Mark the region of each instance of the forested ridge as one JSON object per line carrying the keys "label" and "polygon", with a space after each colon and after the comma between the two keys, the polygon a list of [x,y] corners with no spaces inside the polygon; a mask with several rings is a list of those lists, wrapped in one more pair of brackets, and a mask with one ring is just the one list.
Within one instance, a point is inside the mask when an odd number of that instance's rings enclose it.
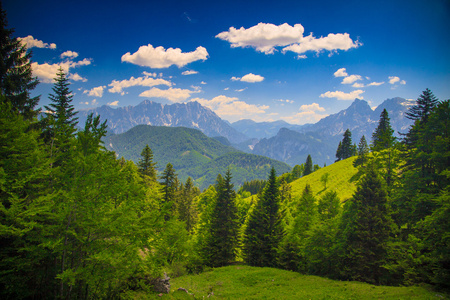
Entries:
{"label": "forested ridge", "polygon": [[[120,158],[105,149],[102,140],[107,132],[106,122],[101,122],[99,116],[89,115],[85,124],[79,124],[72,102],[74,98],[67,75],[61,67],[55,77],[49,104],[41,116],[37,108],[40,97],[29,97],[37,82],[31,72],[31,55],[7,27],[6,13],[1,9],[0,128],[0,294],[3,299],[51,299],[133,298],[139,293],[154,293],[153,283],[166,272],[172,277],[241,262],[251,266],[278,268],[335,279],[366,282],[378,285],[413,285],[427,283],[437,289],[448,290],[450,279],[450,198],[449,193],[450,167],[450,100],[437,100],[429,89],[424,90],[406,116],[415,122],[400,140],[394,138],[387,111],[382,112],[378,126],[371,137],[362,137],[358,144],[352,141],[350,131],[346,131],[336,153],[336,164],[321,168],[313,163],[314,154],[285,174],[277,174],[273,165],[265,182],[249,179],[238,193],[232,183],[233,167],[219,161],[209,167],[208,172],[215,172],[216,182],[202,191],[193,184],[192,178],[180,180],[172,163],[168,162],[158,177],[151,147],[143,146],[136,163]],[[335,180],[350,177],[347,183],[339,183],[339,189],[348,183],[355,192],[348,198],[337,191]],[[351,175],[339,176],[341,169],[334,167],[352,162]]]}

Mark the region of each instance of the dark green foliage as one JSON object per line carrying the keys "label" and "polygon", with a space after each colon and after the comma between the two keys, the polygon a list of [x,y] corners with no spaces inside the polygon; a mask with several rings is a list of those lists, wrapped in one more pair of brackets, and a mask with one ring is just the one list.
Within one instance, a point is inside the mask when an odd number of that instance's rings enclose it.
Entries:
{"label": "dark green foliage", "polygon": [[176,213],[176,205],[175,201],[176,191],[178,187],[178,180],[176,172],[171,163],[167,163],[166,167],[160,177],[161,181],[162,179],[161,184],[163,188],[163,202],[166,207],[170,210],[170,214],[165,216],[166,220],[167,220]]}
{"label": "dark green foliage", "polygon": [[238,230],[238,220],[235,200],[236,196],[231,183],[231,172],[228,170],[224,178],[218,177],[216,188],[217,192],[216,197],[215,204],[210,215],[209,235],[206,243],[206,247],[203,252],[207,254],[206,263],[208,266],[215,267],[224,266],[229,264],[235,260],[236,253]]}
{"label": "dark green foliage", "polygon": [[357,158],[354,162],[354,165],[355,167],[360,166],[364,167],[368,159],[369,149],[367,142],[364,135],[363,135],[360,140],[359,145],[358,143],[357,153],[358,157]]}
{"label": "dark green foliage", "polygon": [[278,185],[274,168],[272,168],[269,178],[261,195],[248,217],[247,223],[244,230],[243,243],[243,253],[246,263],[253,266],[264,266],[273,267],[277,265],[277,250],[284,234],[282,226],[282,215],[280,210]]}
{"label": "dark green foliage", "polygon": [[419,97],[416,101],[416,105],[410,108],[406,115],[407,119],[416,120],[426,123],[428,116],[436,105],[440,102],[438,100],[431,91],[427,88]]}
{"label": "dark green foliage", "polygon": [[336,155],[336,162],[342,160],[343,155],[342,152],[342,141],[340,141],[337,149],[336,152],[335,157]]}
{"label": "dark green foliage", "polygon": [[261,180],[255,179],[257,180],[245,181],[244,183],[239,190],[238,193],[241,194],[245,192],[249,192],[251,196],[252,195],[255,195],[261,192],[263,189],[266,183],[266,180]]}
{"label": "dark green foliage", "polygon": [[303,172],[303,176],[305,176],[311,174],[313,171],[313,166],[312,159],[310,155],[308,155],[308,156],[305,163],[305,167]]}
{"label": "dark green foliage", "polygon": [[2,102],[7,101],[11,103],[13,109],[17,111],[27,119],[34,117],[40,111],[35,109],[39,101],[39,96],[31,98],[30,93],[38,84],[37,78],[32,76],[31,61],[31,52],[27,52],[26,46],[21,43],[19,39],[12,37],[14,30],[7,28],[8,24],[7,20],[6,13],[2,8],[0,2],[0,94],[3,94]]}
{"label": "dark green foliage", "polygon": [[387,205],[387,194],[383,182],[374,169],[375,168],[369,166],[365,175],[358,186],[354,196],[344,208],[344,215],[342,220],[340,236],[341,241],[339,246],[341,250],[341,273],[343,278],[349,280],[355,280],[378,284],[385,283],[387,276],[387,270],[383,267],[387,261],[387,246],[392,230],[392,223],[389,209]]}
{"label": "dark green foliage", "polygon": [[385,108],[380,115],[380,119],[378,125],[376,129],[372,135],[372,147],[371,147],[373,151],[379,151],[390,148],[394,145],[395,139],[396,139],[393,134],[394,132],[390,124],[390,119],[388,113]]}
{"label": "dark green foliage", "polygon": [[156,173],[156,163],[153,162],[153,153],[151,149],[147,144],[141,153],[141,158],[138,162],[137,164],[139,172],[143,175],[148,177],[151,180],[156,181],[157,174]]}
{"label": "dark green foliage", "polygon": [[341,159],[346,159],[354,155],[355,155],[355,148],[352,143],[351,133],[349,129],[347,129],[344,134],[344,137],[342,141],[341,155]]}
{"label": "dark green foliage", "polygon": [[196,197],[200,194],[200,190],[196,187],[193,184],[192,178],[189,176],[184,185],[183,184],[179,187],[178,191],[177,200],[177,206],[176,204],[178,216],[181,221],[185,222],[187,231],[191,232],[196,222],[197,218],[197,211],[195,206],[194,199]]}

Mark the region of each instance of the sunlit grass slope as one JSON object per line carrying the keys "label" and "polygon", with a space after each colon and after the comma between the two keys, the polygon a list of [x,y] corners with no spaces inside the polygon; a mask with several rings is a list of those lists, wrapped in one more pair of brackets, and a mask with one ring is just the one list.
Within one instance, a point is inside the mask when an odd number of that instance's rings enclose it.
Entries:
{"label": "sunlit grass slope", "polygon": [[[291,183],[291,190],[293,199],[298,199],[301,195],[307,183],[310,185],[314,195],[319,197],[327,191],[336,191],[342,202],[350,198],[351,198],[356,189],[357,176],[358,170],[353,166],[353,162],[357,157],[352,157],[348,159],[334,163],[332,165],[322,168],[317,171],[296,180]],[[324,183],[320,180],[325,173],[329,173],[328,181],[325,188]]]}
{"label": "sunlit grass slope", "polygon": [[[260,268],[238,265],[214,269],[197,275],[188,275],[177,278],[171,279],[171,292],[162,296],[152,295],[154,298],[167,299],[206,299],[209,294],[212,299],[442,299],[446,296],[420,287],[396,287],[378,286],[357,282],[335,281],[315,276],[307,276],[294,272],[270,268]],[[183,291],[178,291],[178,287],[186,289],[190,294]]]}

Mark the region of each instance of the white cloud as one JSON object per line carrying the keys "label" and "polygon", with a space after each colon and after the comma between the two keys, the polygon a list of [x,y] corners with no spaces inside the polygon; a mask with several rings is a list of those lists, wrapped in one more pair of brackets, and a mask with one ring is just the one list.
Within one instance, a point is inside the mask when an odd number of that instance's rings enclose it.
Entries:
{"label": "white cloud", "polygon": [[76,52],[68,50],[68,51],[63,52],[60,56],[62,58],[68,57],[69,58],[73,58],[71,59],[78,57],[79,54]]}
{"label": "white cloud", "polygon": [[114,80],[107,86],[112,87],[107,90],[111,93],[123,93],[123,89],[126,88],[134,86],[138,86],[151,87],[161,85],[165,85],[169,87],[172,86],[172,83],[166,80],[159,78],[155,79],[148,76],[144,76],[146,77],[138,77],[136,78],[132,77],[129,79],[120,81]]}
{"label": "white cloud", "polygon": [[320,105],[316,103],[313,103],[309,105],[301,105],[299,109],[299,110],[303,112],[314,112],[318,111],[322,112],[326,110],[324,109],[326,108],[320,107]]}
{"label": "white cloud", "polygon": [[151,73],[152,72],[143,71],[142,74],[144,74],[146,76],[155,77],[159,77],[157,76],[162,77],[163,75],[161,72],[159,75],[155,72]]}
{"label": "white cloud", "polygon": [[223,89],[226,91],[229,90],[229,87],[227,87]]}
{"label": "white cloud", "polygon": [[237,92],[242,92],[246,90],[247,88],[246,86],[245,88],[234,90]]}
{"label": "white cloud", "polygon": [[138,96],[143,97],[147,97],[151,98],[151,97],[168,99],[169,101],[176,102],[181,102],[187,99],[191,96],[192,93],[197,93],[200,91],[194,91],[186,89],[174,88],[170,88],[166,90],[162,90],[154,87],[152,89],[145,91]]}
{"label": "white cloud", "polygon": [[203,85],[206,85],[207,83],[203,81],[201,81],[202,86]]}
{"label": "white cloud", "polygon": [[79,102],[79,104],[89,105],[89,102]]}
{"label": "white cloud", "polygon": [[362,77],[359,75],[350,75],[346,77],[345,77],[341,83],[342,84],[351,84],[355,82],[355,81],[362,80]]}
{"label": "white cloud", "polygon": [[248,118],[266,113],[266,110],[270,107],[266,105],[258,105],[248,104],[244,101],[240,101],[237,97],[229,97],[221,95],[209,100],[205,99],[197,98],[192,99],[191,101],[197,101],[202,105],[208,107],[221,117],[225,118],[229,120],[238,120],[244,117]]}
{"label": "white cloud", "polygon": [[390,84],[394,84],[400,81],[400,78],[396,76],[389,76],[389,82]]}
{"label": "white cloud", "polygon": [[27,37],[21,38],[17,38],[23,43],[21,44],[25,44],[28,49],[35,47],[40,48],[56,49],[56,44],[54,43],[49,44],[44,42],[40,40],[34,39],[33,36],[29,35]]}
{"label": "white cloud", "polygon": [[290,103],[291,104],[295,102],[293,100],[285,99],[278,99],[274,101],[280,102],[284,103],[282,102]]}
{"label": "white cloud", "polygon": [[192,52],[183,53],[180,48],[169,48],[166,50],[161,46],[154,48],[150,43],[146,46],[141,46],[138,51],[132,54],[129,52],[125,54],[121,57],[122,62],[129,62],[141,66],[145,66],[153,68],[167,68],[173,65],[177,65],[178,67],[182,67],[192,62],[199,60],[206,60],[209,55],[207,51],[204,47],[200,46],[194,51]]}
{"label": "white cloud", "polygon": [[363,97],[359,95],[365,92],[362,90],[354,90],[353,92],[347,93],[340,91],[336,91],[332,92],[328,91],[325,93],[320,95],[321,98],[335,98],[339,100],[353,100],[356,98],[363,99]]}
{"label": "white cloud", "polygon": [[342,68],[338,69],[334,74],[334,77],[347,77],[348,75],[347,71],[346,73],[346,68]]}
{"label": "white cloud", "polygon": [[401,80],[400,83],[400,84],[405,85],[406,83],[406,81],[405,80]]}
{"label": "white cloud", "polygon": [[119,101],[115,100],[117,101],[109,102],[108,105],[113,106],[118,106]]}
{"label": "white cloud", "polygon": [[373,82],[371,83],[370,83],[366,86],[379,86],[385,83],[386,82]]}
{"label": "white cloud", "polygon": [[97,99],[93,99],[91,102],[91,105],[96,105],[97,103]]}
{"label": "white cloud", "polygon": [[182,75],[189,75],[198,74],[198,72],[193,70],[188,70],[183,72],[182,71]]}
{"label": "white cloud", "polygon": [[352,86],[352,87],[357,88],[363,88],[365,85],[361,83],[357,83],[355,82]]}
{"label": "white cloud", "polygon": [[68,78],[74,81],[79,81],[85,82],[89,81],[85,78],[84,78],[77,73],[72,73],[74,74],[69,74]]}
{"label": "white cloud", "polygon": [[258,51],[267,54],[273,54],[276,46],[285,46],[300,42],[302,38],[304,30],[303,26],[300,24],[295,24],[293,27],[286,23],[278,26],[272,24],[260,23],[250,28],[246,29],[242,26],[239,30],[231,26],[228,31],[219,33],[216,37],[231,43],[231,47],[253,47]]}
{"label": "white cloud", "polygon": [[252,73],[248,73],[250,74],[247,74],[242,77],[234,77],[236,76],[231,77],[231,80],[234,81],[239,81],[251,83],[254,83],[263,81],[265,79],[264,77],[260,75],[256,75]]}
{"label": "white cloud", "polygon": [[301,111],[291,116],[283,117],[281,117],[281,119],[291,124],[296,124],[301,125],[309,123],[316,123],[316,122],[329,115],[323,114],[319,114],[313,111]]}
{"label": "white cloud", "polygon": [[46,63],[42,64],[38,64],[36,61],[31,64],[33,76],[37,76],[41,82],[48,83],[52,83],[60,67],[63,69],[66,74],[69,73],[70,69],[76,67],[83,66],[91,64],[91,59],[86,59],[76,62],[71,61],[67,61],[60,63],[50,64]]}
{"label": "white cloud", "polygon": [[103,96],[104,88],[105,90],[106,86],[97,86],[99,87],[95,87],[90,90],[86,90],[82,93],[86,94],[87,92],[88,96],[99,97],[101,98]]}
{"label": "white cloud", "polygon": [[338,50],[348,50],[352,48],[357,48],[362,44],[357,41],[353,42],[348,33],[340,34],[342,33],[335,34],[331,33],[325,37],[315,38],[312,33],[308,36],[301,39],[300,43],[291,45],[283,48],[282,52],[291,51],[298,54],[302,54],[308,51],[313,51],[318,53],[324,50],[331,51],[330,55]]}

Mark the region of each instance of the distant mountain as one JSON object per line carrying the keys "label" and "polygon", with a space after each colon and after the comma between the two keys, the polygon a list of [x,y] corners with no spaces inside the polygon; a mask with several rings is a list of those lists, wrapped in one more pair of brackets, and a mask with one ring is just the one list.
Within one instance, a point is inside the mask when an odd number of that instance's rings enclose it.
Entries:
{"label": "distant mountain", "polygon": [[233,128],[249,137],[254,138],[260,139],[265,138],[269,138],[276,135],[281,128],[286,128],[294,130],[299,130],[303,127],[299,125],[293,125],[281,120],[272,122],[256,122],[252,120],[247,119],[243,119],[235,122],[231,124]]}
{"label": "distant mountain", "polygon": [[185,181],[189,175],[194,179],[195,184],[202,188],[214,183],[219,172],[223,175],[228,167],[232,170],[232,183],[239,187],[245,180],[258,179],[264,179],[268,177],[271,166],[274,166],[278,174],[290,171],[290,167],[285,163],[261,156],[240,152],[233,148],[225,145],[215,139],[208,137],[199,130],[182,127],[168,127],[160,126],[138,125],[124,133],[105,137],[104,142],[106,148],[129,160],[138,161],[143,148],[147,143],[153,152],[158,171],[162,172],[168,162],[172,163],[181,180]]}
{"label": "distant mountain", "polygon": [[303,127],[297,132],[287,129],[281,129],[274,137],[267,139],[262,139],[259,143],[255,145],[252,153],[262,155],[285,162],[291,165],[300,164],[305,162],[308,154],[312,156],[313,163],[321,165],[334,163],[335,157],[335,153],[338,145],[341,140],[346,129],[351,129],[353,143],[358,144],[360,139],[364,134],[369,144],[371,142],[372,134],[378,124],[381,112],[386,107],[391,121],[391,125],[395,132],[405,132],[412,122],[403,116],[405,113],[414,102],[397,97],[392,99],[387,99],[373,111],[366,101],[357,99],[346,109],[325,118],[315,124],[311,124]]}
{"label": "distant mountain", "polygon": [[201,105],[197,102],[177,103],[170,105],[166,105],[146,100],[135,106],[131,106],[116,108],[112,108],[106,105],[87,111],[80,111],[78,114],[79,120],[79,124],[84,124],[86,118],[89,113],[94,113],[94,116],[100,115],[103,120],[108,119],[108,130],[117,134],[125,132],[137,125],[143,124],[156,126],[183,127],[198,129],[210,137],[221,136],[226,137],[231,143],[239,143],[249,139],[245,135],[232,128],[229,124],[216,115],[212,110]]}

